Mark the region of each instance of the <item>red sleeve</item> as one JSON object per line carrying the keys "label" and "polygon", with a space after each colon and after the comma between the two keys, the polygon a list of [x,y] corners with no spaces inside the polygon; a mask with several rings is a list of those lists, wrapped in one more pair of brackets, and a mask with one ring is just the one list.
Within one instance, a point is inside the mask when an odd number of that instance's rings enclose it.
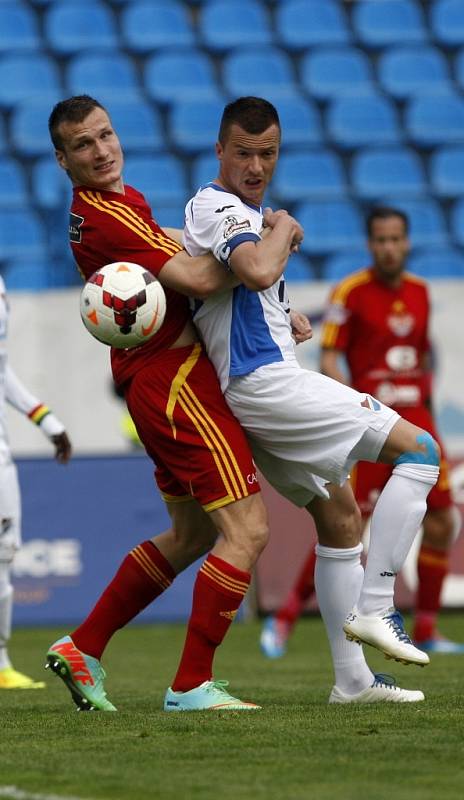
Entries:
{"label": "red sleeve", "polygon": [[79,267],[86,279],[105,264],[118,260],[125,260],[142,265],[156,276],[168,260],[183,248],[168,237],[151,217],[149,207],[144,204],[133,204],[126,201],[125,196],[118,197],[115,193],[102,193],[82,188],[75,196],[72,213],[82,219],[77,239],[71,241],[73,252]]}
{"label": "red sleeve", "polygon": [[321,335],[321,347],[346,352],[349,343],[351,327],[353,315],[353,293],[345,291],[343,283],[337,285],[333,290],[330,296],[328,305],[324,316]]}

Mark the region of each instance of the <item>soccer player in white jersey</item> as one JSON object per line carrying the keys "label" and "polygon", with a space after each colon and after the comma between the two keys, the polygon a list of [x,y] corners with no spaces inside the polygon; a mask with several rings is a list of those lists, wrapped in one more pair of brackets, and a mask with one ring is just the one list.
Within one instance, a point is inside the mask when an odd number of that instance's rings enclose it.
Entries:
{"label": "soccer player in white jersey", "polygon": [[[267,479],[283,496],[312,513],[318,529],[316,584],[319,606],[328,632],[337,680],[330,699],[334,702],[413,701],[424,698],[422,693],[390,688],[381,676],[373,676],[359,649],[344,640],[342,626],[348,640],[372,645],[402,663],[429,664],[429,657],[411,643],[393,603],[394,583],[425,514],[427,494],[438,478],[439,447],[431,436],[376,400],[315,372],[300,368],[295,356],[287,295],[284,278],[272,284],[256,247],[263,234],[263,224],[272,227],[283,210],[262,212],[261,202],[276,165],[280,142],[280,123],[275,107],[261,98],[246,97],[231,103],[224,110],[215,151],[219,161],[219,177],[199,190],[187,205],[183,242],[193,257],[209,251],[241,280],[240,286],[195,304],[194,320],[218,373],[226,399],[249,436],[257,464]],[[347,476],[357,460],[380,461],[394,465],[393,474],[382,493],[372,518],[370,551],[364,577],[360,560],[361,542],[347,543],[343,536],[343,513],[351,514],[355,503]]]}
{"label": "soccer player in white jersey", "polygon": [[21,542],[21,507],[20,492],[16,467],[12,460],[5,418],[5,405],[8,403],[31,419],[51,441],[55,448],[55,456],[58,462],[65,463],[69,460],[71,453],[71,445],[63,425],[47,407],[28,391],[17,377],[8,362],[6,344],[9,309],[3,280],[0,276],[0,689],[36,689],[45,687],[45,683],[31,678],[14,669],[9,658],[7,646],[10,638],[13,603],[13,587],[11,583],[11,567],[15,552],[19,549]]}

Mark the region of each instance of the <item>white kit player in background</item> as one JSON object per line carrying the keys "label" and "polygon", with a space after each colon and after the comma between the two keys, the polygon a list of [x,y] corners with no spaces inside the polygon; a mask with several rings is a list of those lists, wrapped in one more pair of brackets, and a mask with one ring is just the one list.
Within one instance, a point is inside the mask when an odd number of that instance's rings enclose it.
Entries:
{"label": "white kit player in background", "polygon": [[[242,284],[194,306],[194,320],[219,377],[227,402],[248,434],[258,467],[276,489],[298,506],[305,506],[314,517],[318,531],[316,578],[317,597],[331,645],[336,681],[329,702],[417,701],[423,699],[422,692],[410,692],[391,685],[385,677],[372,675],[360,650],[353,642],[363,642],[377,647],[389,658],[423,666],[429,662],[428,656],[413,645],[393,604],[394,583],[417,532],[426,508],[426,497],[438,476],[438,447],[430,435],[401,419],[396,413],[374,399],[315,372],[300,368],[295,356],[292,326],[284,280],[266,272],[261,202],[277,161],[280,142],[280,125],[275,107],[260,98],[241,98],[224,108],[216,151],[220,166],[218,179],[204,187],[187,204],[183,243],[192,257],[210,251]],[[359,460],[394,463],[393,474],[376,507],[371,525],[371,546],[364,578],[360,559],[361,545],[348,546],[330,530],[330,508],[341,532],[344,507],[356,507],[347,477],[352,466]],[[263,223],[275,229],[283,212],[266,211]]]}
{"label": "white kit player in background", "polygon": [[16,467],[12,460],[9,441],[6,427],[5,406],[8,403],[31,419],[51,441],[55,448],[55,458],[61,463],[66,463],[71,455],[71,445],[63,425],[46,406],[27,390],[16,376],[8,362],[6,345],[8,321],[8,306],[3,279],[0,276],[0,689],[26,689],[45,688],[45,683],[36,681],[17,671],[12,667],[7,648],[11,633],[11,627],[13,603],[13,587],[11,581],[11,568],[14,555],[21,545],[21,499]]}

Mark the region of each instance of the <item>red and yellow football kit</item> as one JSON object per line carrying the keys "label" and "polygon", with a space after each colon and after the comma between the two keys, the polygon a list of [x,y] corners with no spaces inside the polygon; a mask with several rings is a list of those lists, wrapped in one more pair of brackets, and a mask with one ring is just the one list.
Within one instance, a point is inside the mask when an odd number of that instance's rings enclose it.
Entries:
{"label": "red and yellow football kit", "polygon": [[[140,347],[124,350],[111,348],[111,364],[115,383],[123,387],[128,408],[144,446],[156,465],[155,475],[159,488],[167,501],[178,502],[193,496],[207,510],[215,509],[259,491],[254,463],[243,431],[224,400],[216,374],[199,343],[187,347],[171,348],[191,318],[187,298],[165,287],[167,305],[165,319],[158,333]],[[70,242],[77,264],[85,280],[107,263],[125,260],[140,264],[157,276],[168,260],[182,248],[166,235],[154,220],[143,195],[127,185],[123,194],[80,187],[74,187],[70,221]]]}
{"label": "red and yellow football kit", "polygon": [[[431,396],[431,374],[424,366],[424,359],[430,349],[428,330],[430,308],[427,285],[419,278],[404,272],[400,285],[394,289],[377,278],[374,269],[368,268],[352,274],[340,282],[333,290],[322,328],[321,347],[339,350],[345,355],[353,387],[361,392],[370,394],[392,407],[405,419],[427,430],[440,442],[429,407]],[[370,513],[380,492],[391,474],[391,466],[359,462],[352,478],[356,498],[364,515]],[[428,495],[428,508],[432,510],[452,506],[449,486],[447,461],[442,446],[442,457],[439,480]]]}

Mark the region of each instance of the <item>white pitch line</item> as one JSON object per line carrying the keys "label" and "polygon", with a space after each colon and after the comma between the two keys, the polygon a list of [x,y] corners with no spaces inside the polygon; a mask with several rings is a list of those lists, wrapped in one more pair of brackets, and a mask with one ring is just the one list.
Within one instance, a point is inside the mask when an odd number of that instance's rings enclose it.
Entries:
{"label": "white pitch line", "polygon": [[6,800],[83,800],[83,798],[79,798],[72,796],[65,796],[53,794],[45,794],[35,793],[23,790],[15,786],[0,786],[0,796],[8,799]]}

